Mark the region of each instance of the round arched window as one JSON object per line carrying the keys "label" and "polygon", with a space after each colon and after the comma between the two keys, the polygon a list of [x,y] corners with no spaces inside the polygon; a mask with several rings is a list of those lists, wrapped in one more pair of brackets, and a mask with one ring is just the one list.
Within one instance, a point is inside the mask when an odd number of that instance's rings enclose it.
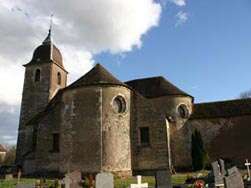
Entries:
{"label": "round arched window", "polygon": [[61,76],[60,72],[58,72],[57,77],[57,84],[60,85],[61,85]]}
{"label": "round arched window", "polygon": [[40,69],[37,69],[35,72],[35,80],[34,78],[35,82],[39,82],[41,79],[41,73]]}
{"label": "round arched window", "polygon": [[183,104],[181,104],[178,108],[178,112],[180,117],[183,118],[188,118],[189,116],[189,111],[187,106]]}
{"label": "round arched window", "polygon": [[125,99],[121,96],[118,96],[114,98],[113,103],[113,109],[116,111],[114,112],[120,113],[124,113],[126,110],[126,103]]}

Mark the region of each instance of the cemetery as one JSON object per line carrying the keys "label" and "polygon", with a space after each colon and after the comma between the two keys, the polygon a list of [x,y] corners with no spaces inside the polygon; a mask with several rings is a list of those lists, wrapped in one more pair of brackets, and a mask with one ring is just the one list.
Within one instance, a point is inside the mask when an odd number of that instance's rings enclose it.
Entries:
{"label": "cemetery", "polygon": [[[26,178],[22,177],[21,171],[17,172],[16,175],[10,174],[6,174],[0,181],[0,187],[3,188],[251,188],[250,173],[250,164],[247,159],[244,165],[246,169],[239,170],[235,165],[229,168],[226,167],[224,160],[220,159],[211,163],[211,170],[206,170],[190,173],[178,173],[168,176],[164,176],[167,174],[159,174],[162,179],[158,178],[156,179],[161,181],[157,183],[154,177],[148,177],[139,175],[134,177],[117,177],[110,173],[105,172],[94,175],[82,176],[82,173],[80,171],[76,171],[66,174],[62,179],[58,179],[34,178]],[[171,178],[171,184],[165,183],[168,178]]]}

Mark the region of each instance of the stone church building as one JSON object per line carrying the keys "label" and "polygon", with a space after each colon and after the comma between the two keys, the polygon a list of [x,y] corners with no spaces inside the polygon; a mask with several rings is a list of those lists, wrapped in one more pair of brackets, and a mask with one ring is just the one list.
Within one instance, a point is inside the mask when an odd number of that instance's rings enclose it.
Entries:
{"label": "stone church building", "polygon": [[[190,151],[191,133],[194,128],[198,128],[201,132],[206,145],[214,158],[222,156],[232,160],[239,159],[235,152],[231,151],[231,143],[238,152],[244,152],[251,157],[251,153],[245,142],[250,140],[250,125],[246,122],[251,122],[251,100],[245,100],[203,104],[194,104],[194,98],[177,87],[162,77],[154,77],[122,82],[109,73],[102,65],[98,64],[86,74],[68,86],[67,79],[68,72],[64,68],[62,56],[59,49],[52,43],[50,31],[47,37],[40,46],[35,49],[31,61],[25,65],[25,75],[18,136],[16,164],[21,166],[25,175],[58,175],[75,170],[80,170],[85,174],[106,171],[121,175],[141,174],[146,175],[153,175],[160,171],[169,171],[172,166],[179,168],[185,168],[191,165]],[[236,140],[229,143],[223,143],[234,138],[243,140],[243,145]],[[238,132],[239,126],[248,130],[242,135]]]}

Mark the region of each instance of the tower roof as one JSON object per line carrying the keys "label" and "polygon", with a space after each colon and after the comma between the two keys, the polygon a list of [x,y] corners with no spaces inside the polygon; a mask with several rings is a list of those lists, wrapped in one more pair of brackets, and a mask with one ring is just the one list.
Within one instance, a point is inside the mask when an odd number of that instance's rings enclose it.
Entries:
{"label": "tower roof", "polygon": [[151,78],[146,78],[134,80],[126,82],[127,86],[128,85],[138,92],[142,95],[148,98],[154,98],[164,96],[177,95],[188,96],[193,97],[191,96],[180,89],[168,81],[163,77],[153,77]]}
{"label": "tower roof", "polygon": [[39,63],[48,63],[53,62],[60,66],[60,67],[64,68],[63,65],[63,60],[62,55],[60,51],[53,43],[51,33],[51,27],[47,36],[41,45],[36,48],[33,54],[32,60],[26,65],[29,65]]}
{"label": "tower roof", "polygon": [[94,68],[93,68],[86,74],[69,86],[68,88],[72,88],[84,86],[95,85],[107,85],[105,84],[114,85],[121,85],[127,87],[128,87],[127,85],[117,79],[101,65],[100,64],[96,64]]}

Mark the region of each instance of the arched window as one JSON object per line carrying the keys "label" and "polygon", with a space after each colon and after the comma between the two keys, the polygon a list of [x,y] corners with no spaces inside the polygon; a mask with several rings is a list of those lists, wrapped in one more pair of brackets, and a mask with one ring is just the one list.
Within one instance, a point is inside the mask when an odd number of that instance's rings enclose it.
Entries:
{"label": "arched window", "polygon": [[124,113],[126,110],[126,103],[125,99],[121,96],[118,96],[114,98],[113,103],[113,107],[115,111],[115,112],[120,113]]}
{"label": "arched window", "polygon": [[181,104],[178,108],[178,112],[180,117],[183,118],[188,118],[189,116],[189,111],[187,106],[183,104]]}
{"label": "arched window", "polygon": [[41,73],[40,69],[37,69],[35,73],[35,82],[39,82],[41,78]]}
{"label": "arched window", "polygon": [[57,81],[58,85],[61,85],[61,76],[60,72],[58,72],[57,77]]}

